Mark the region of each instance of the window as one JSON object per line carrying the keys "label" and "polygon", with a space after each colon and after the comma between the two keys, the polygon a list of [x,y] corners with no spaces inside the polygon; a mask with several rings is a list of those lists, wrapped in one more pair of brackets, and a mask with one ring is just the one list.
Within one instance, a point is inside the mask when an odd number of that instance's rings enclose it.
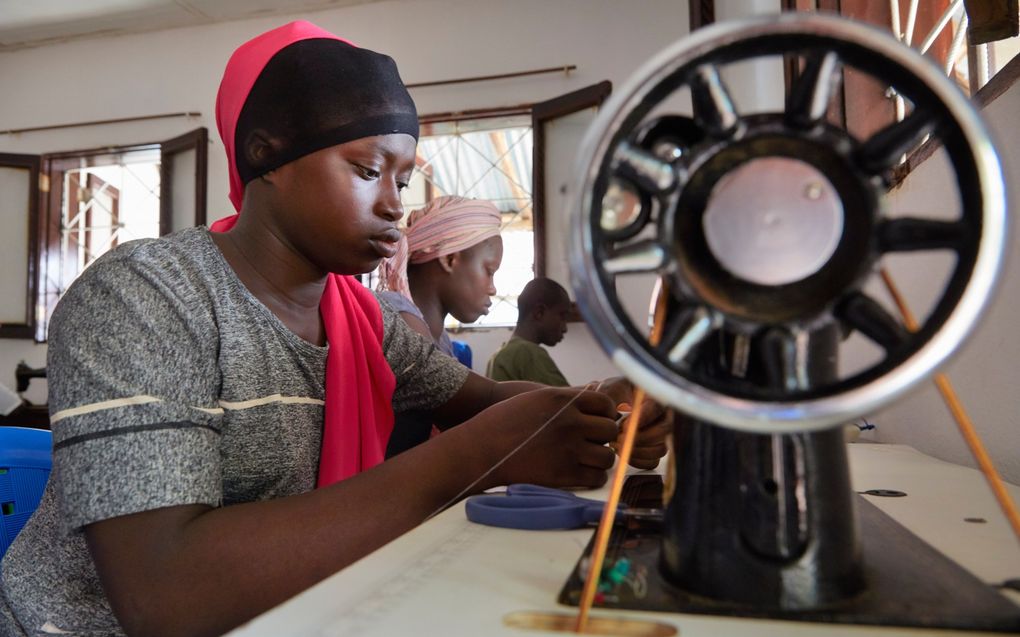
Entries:
{"label": "window", "polygon": [[[608,80],[532,105],[532,122],[535,144],[534,178],[535,186],[536,253],[535,274],[557,280],[567,291],[571,289],[568,258],[569,208],[571,201],[566,194],[576,176],[574,170],[584,137],[597,114],[599,108],[612,91],[612,85]],[[575,307],[569,320],[577,322],[582,320]]]}
{"label": "window", "polygon": [[207,129],[203,128],[164,142],[125,147],[41,155],[0,155],[0,194],[12,211],[7,217],[15,230],[4,245],[14,256],[9,273],[0,280],[0,292],[6,297],[0,325],[0,337],[46,339],[47,322],[58,299],[79,274],[105,252],[128,240],[158,236],[187,226],[205,224]]}
{"label": "window", "polygon": [[[533,186],[532,182],[533,140],[530,112],[500,116],[448,121],[423,122],[417,152],[416,168],[403,197],[405,211],[409,212],[440,196],[454,195],[491,201],[502,213],[503,262],[495,277],[497,293],[489,313],[478,320],[476,326],[500,326],[515,325],[517,317],[516,299],[526,283],[532,279],[535,258]],[[447,317],[448,327],[455,328],[461,325],[452,317]]]}
{"label": "window", "polygon": [[39,305],[37,309],[40,328],[45,335],[45,326],[58,300],[81,272],[106,252],[120,244],[135,239],[159,236],[160,151],[158,145],[115,150],[111,153],[56,156],[44,157],[44,185],[48,185],[48,204],[43,225],[45,241],[40,262]]}
{"label": "window", "polygon": [[[968,3],[963,0],[937,0],[922,2],[911,0],[893,0],[889,2],[872,2],[865,0],[782,0],[784,10],[837,12],[846,17],[863,21],[889,30],[903,43],[916,49],[931,59],[967,94],[981,101],[982,90],[994,78],[1011,82],[1013,78],[996,77],[1020,51],[1020,40],[1017,36],[1020,13],[1015,2],[998,1]],[[844,78],[844,105],[838,116],[844,119],[847,130],[863,140],[892,122],[902,120],[909,105],[905,105],[902,98],[885,90],[857,74],[847,73]],[[789,87],[793,73],[788,66],[787,83]]]}
{"label": "window", "polygon": [[[545,211],[554,211],[552,216],[565,214],[563,185],[572,175],[573,162],[583,135],[599,107],[611,91],[611,82],[604,82],[528,106],[484,112],[423,116],[414,172],[402,199],[407,214],[439,196],[454,195],[489,200],[502,211],[503,262],[495,277],[497,292],[489,313],[471,326],[478,327],[513,327],[517,320],[517,298],[525,285],[537,275],[554,278],[569,289],[564,237],[547,223]],[[372,273],[364,281],[373,290],[378,282],[377,273]],[[452,317],[447,317],[447,329],[464,327]],[[572,320],[581,320],[575,311]]]}
{"label": "window", "polygon": [[0,212],[5,220],[5,231],[0,243],[5,254],[4,266],[0,271],[0,338],[33,338],[32,309],[37,289],[34,266],[37,262],[34,251],[38,234],[38,219],[36,213],[38,208],[40,172],[40,157],[36,155],[11,154],[3,153],[0,158]]}

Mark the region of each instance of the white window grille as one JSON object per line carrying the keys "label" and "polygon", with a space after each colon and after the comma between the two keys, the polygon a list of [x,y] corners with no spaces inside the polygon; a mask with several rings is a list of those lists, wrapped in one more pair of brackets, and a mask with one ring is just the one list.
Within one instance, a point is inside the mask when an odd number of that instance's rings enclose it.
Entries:
{"label": "white window grille", "polygon": [[[534,216],[532,179],[533,139],[530,114],[430,123],[422,126],[417,152],[416,167],[402,198],[405,212],[409,213],[439,196],[454,195],[491,201],[502,213],[503,262],[495,276],[496,295],[489,313],[471,325],[475,327],[514,326],[517,319],[517,297],[534,275]],[[447,317],[447,329],[465,327],[452,317]],[[374,289],[378,278],[373,272],[365,283]]]}

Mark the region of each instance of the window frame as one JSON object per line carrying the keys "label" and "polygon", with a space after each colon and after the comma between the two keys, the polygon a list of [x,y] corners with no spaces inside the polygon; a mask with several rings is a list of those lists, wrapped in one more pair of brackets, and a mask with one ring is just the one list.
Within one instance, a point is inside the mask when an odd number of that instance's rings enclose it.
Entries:
{"label": "window frame", "polygon": [[552,120],[592,107],[600,107],[611,92],[613,86],[609,80],[603,81],[532,105],[533,163],[533,197],[535,258],[534,267],[535,277],[546,277],[546,237],[547,229],[546,218],[545,147],[546,139],[545,126]]}
{"label": "window frame", "polygon": [[35,303],[39,279],[37,270],[39,261],[37,257],[39,226],[39,217],[37,213],[39,207],[42,159],[41,155],[7,153],[0,153],[0,167],[11,168],[24,168],[29,171],[28,216],[27,274],[28,278],[25,293],[25,320],[21,323],[0,323],[0,338],[17,339],[31,339],[35,333]]}
{"label": "window frame", "polygon": [[[97,186],[104,187],[97,182],[103,182],[111,192],[111,225],[116,226],[119,222],[120,194],[119,189],[106,182],[96,175],[89,173],[87,181],[88,181],[87,190],[95,190]],[[90,228],[94,227],[94,220],[95,210],[94,206],[87,211],[84,222],[85,226]],[[85,248],[86,252],[90,253],[94,252],[94,238],[91,233],[86,237]],[[117,243],[115,242],[111,245],[110,249],[116,248]]]}
{"label": "window frame", "polygon": [[[45,343],[50,309],[47,299],[50,287],[45,283],[48,271],[60,255],[60,232],[64,174],[67,170],[79,168],[81,160],[100,156],[143,151],[160,150],[160,204],[159,235],[163,236],[172,230],[172,199],[173,155],[193,149],[195,153],[195,203],[194,225],[204,225],[207,218],[208,128],[201,127],[164,141],[50,153],[37,156],[41,162],[31,205],[28,288],[30,317],[27,324],[13,338],[33,339],[38,343]],[[0,337],[5,337],[4,326],[0,326]]]}
{"label": "window frame", "polygon": [[194,226],[205,225],[207,221],[208,144],[208,128],[201,127],[160,143],[161,156],[160,171],[160,235],[166,235],[172,231],[173,187],[174,164],[167,159],[190,150],[195,150],[195,180],[194,205],[195,211]]}

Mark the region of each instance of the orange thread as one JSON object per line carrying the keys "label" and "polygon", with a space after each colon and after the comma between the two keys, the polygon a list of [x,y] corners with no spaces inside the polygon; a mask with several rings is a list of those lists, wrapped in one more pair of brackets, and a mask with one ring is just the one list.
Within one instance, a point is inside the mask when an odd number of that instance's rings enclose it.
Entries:
{"label": "orange thread", "polygon": [[[996,499],[1011,525],[1018,540],[1020,540],[1020,515],[973,424],[948,377],[942,373],[937,373],[934,378],[934,382],[971,452],[978,464]],[[884,283],[900,312],[907,330],[911,332],[917,332],[919,325],[886,269],[881,267],[880,273]]]}
{"label": "orange thread", "polygon": [[[637,387],[634,394],[633,409],[625,422],[621,434],[623,441],[618,453],[619,456],[611,484],[609,497],[607,501],[596,533],[589,570],[587,574],[580,602],[575,632],[580,633],[586,632],[589,613],[595,598],[611,530],[614,523],[628,463],[631,455],[645,396],[644,390]],[[664,321],[668,294],[665,282],[663,280],[656,304],[654,320],[649,342],[654,347],[660,342]]]}

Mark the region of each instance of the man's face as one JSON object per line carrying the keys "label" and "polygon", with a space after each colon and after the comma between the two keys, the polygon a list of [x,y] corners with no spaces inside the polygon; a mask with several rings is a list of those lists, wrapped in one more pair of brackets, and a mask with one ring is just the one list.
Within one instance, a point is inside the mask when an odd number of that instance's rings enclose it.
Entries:
{"label": "man's face", "polygon": [[567,332],[567,321],[569,316],[570,306],[569,299],[564,299],[553,305],[545,307],[542,317],[540,335],[540,343],[549,346],[553,346],[562,341],[564,336]]}

